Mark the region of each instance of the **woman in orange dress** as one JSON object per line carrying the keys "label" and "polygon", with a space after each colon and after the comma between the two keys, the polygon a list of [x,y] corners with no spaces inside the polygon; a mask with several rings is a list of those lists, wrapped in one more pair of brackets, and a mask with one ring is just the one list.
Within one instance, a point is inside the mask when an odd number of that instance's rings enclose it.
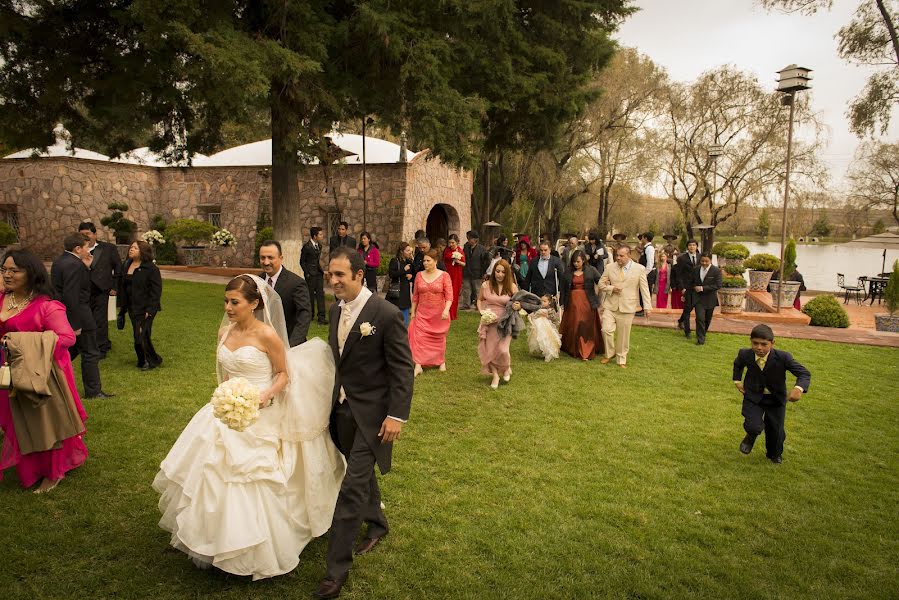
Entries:
{"label": "woman in orange dress", "polygon": [[572,268],[564,274],[561,286],[561,302],[563,309],[560,331],[562,339],[562,349],[571,356],[587,361],[593,359],[595,355],[604,353],[600,315],[600,303],[596,288],[600,275],[597,269],[588,264],[586,256],[582,250],[576,250],[572,255],[571,262]]}
{"label": "woman in orange dress", "polygon": [[446,271],[450,277],[453,289],[453,298],[450,310],[450,316],[451,320],[457,320],[459,299],[461,291],[463,275],[463,270],[466,264],[464,253],[459,245],[459,240],[457,234],[450,234],[448,244],[443,253],[443,261]]}
{"label": "woman in orange dress", "polygon": [[408,336],[415,367],[414,371],[415,377],[422,373],[423,367],[438,366],[440,371],[446,371],[445,358],[447,337],[451,322],[449,313],[453,298],[453,289],[449,275],[445,272],[437,269],[438,252],[433,249],[425,253],[423,260],[424,270],[416,275],[413,289]]}

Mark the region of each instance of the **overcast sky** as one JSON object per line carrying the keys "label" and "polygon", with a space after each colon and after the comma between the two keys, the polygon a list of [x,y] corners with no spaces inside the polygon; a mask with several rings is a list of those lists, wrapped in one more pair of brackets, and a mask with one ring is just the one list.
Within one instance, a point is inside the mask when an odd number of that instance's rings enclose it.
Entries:
{"label": "overcast sky", "polygon": [[[762,84],[776,88],[777,71],[792,63],[812,69],[812,95],[813,106],[829,129],[830,144],[821,157],[830,165],[832,184],[835,188],[842,184],[845,172],[852,160],[858,141],[849,131],[845,115],[848,102],[862,89],[871,70],[844,62],[838,55],[835,33],[850,21],[858,2],[850,0],[835,0],[833,8],[810,16],[764,11],[754,0],[635,0],[641,10],[627,20],[615,37],[622,45],[634,47],[667,70],[671,79],[688,83],[703,72],[724,64],[731,64],[756,74]],[[899,111],[895,111],[887,141],[899,140]]]}

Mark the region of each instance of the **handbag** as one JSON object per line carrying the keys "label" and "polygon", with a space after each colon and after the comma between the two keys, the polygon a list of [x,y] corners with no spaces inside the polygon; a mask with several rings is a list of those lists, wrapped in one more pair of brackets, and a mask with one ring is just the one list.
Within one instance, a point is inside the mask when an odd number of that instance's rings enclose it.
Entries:
{"label": "handbag", "polygon": [[123,330],[125,326],[125,311],[123,310],[118,313],[116,320],[116,326],[118,330]]}
{"label": "handbag", "polygon": [[2,344],[3,358],[3,363],[0,367],[0,389],[4,389],[8,390],[12,389],[11,372],[8,360],[8,351],[5,343]]}
{"label": "handbag", "polygon": [[390,280],[389,284],[385,298],[387,300],[399,300],[400,294],[400,281],[398,280],[394,281]]}

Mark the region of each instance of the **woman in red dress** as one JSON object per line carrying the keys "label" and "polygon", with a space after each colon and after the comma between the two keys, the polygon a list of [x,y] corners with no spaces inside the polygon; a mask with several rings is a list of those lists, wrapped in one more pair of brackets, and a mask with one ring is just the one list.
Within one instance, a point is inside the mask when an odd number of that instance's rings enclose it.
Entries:
{"label": "woman in red dress", "polygon": [[455,234],[451,234],[448,239],[448,244],[443,253],[443,261],[446,271],[450,277],[453,290],[453,298],[450,310],[450,316],[451,320],[456,320],[458,313],[458,307],[461,290],[463,274],[463,270],[466,264],[464,253],[459,245],[459,237]]}
{"label": "woman in red dress", "polygon": [[446,371],[445,358],[447,337],[451,322],[449,312],[453,297],[453,289],[449,274],[436,268],[439,255],[435,249],[426,252],[423,258],[424,270],[417,274],[414,281],[408,338],[415,366],[414,371],[415,377],[422,373],[423,367],[438,366],[440,371]]}
{"label": "woman in red dress", "polygon": [[597,353],[604,354],[604,347],[599,310],[600,306],[599,297],[596,292],[596,285],[601,277],[597,269],[588,264],[585,253],[581,250],[576,250],[571,257],[571,270],[565,272],[561,286],[561,301],[563,312],[560,329],[562,340],[562,350],[574,357],[585,361],[593,359]]}
{"label": "woman in red dress", "polygon": [[671,269],[668,260],[668,255],[663,249],[659,255],[657,270],[658,270],[657,293],[656,308],[668,308],[669,300],[671,293]]}
{"label": "woman in red dress", "polygon": [[[68,348],[75,343],[75,335],[68,322],[65,308],[61,303],[51,299],[53,294],[46,269],[36,255],[26,250],[11,250],[5,254],[2,264],[3,290],[0,295],[0,336],[13,332],[41,332],[53,330],[58,336],[53,355],[54,361],[62,370],[66,383],[71,391],[81,421],[85,422],[87,417],[77,391]],[[4,434],[0,456],[0,479],[4,470],[15,465],[20,483],[25,488],[41,482],[35,493],[47,492],[57,486],[68,471],[80,466],[85,460],[88,453],[81,434],[63,440],[60,448],[21,455],[13,423],[8,390],[0,390],[0,427]]]}

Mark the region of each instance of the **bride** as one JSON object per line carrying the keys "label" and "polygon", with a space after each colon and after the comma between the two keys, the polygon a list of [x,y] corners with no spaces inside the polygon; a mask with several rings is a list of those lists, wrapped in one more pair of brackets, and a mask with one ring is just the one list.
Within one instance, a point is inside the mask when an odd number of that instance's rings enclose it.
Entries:
{"label": "bride", "polygon": [[225,317],[228,323],[222,330],[216,352],[219,384],[231,377],[243,377],[260,390],[260,418],[242,432],[232,430],[214,417],[211,403],[198,410],[163,461],[152,487],[160,493],[161,527],[171,533],[171,545],[189,555],[199,567],[213,566],[235,575],[251,575],[255,581],[293,571],[306,544],[329,529],[346,462],[331,440],[328,429],[335,369],[332,352],[326,342],[316,338],[289,350],[280,297],[258,277],[241,274],[227,285],[225,295]]}

